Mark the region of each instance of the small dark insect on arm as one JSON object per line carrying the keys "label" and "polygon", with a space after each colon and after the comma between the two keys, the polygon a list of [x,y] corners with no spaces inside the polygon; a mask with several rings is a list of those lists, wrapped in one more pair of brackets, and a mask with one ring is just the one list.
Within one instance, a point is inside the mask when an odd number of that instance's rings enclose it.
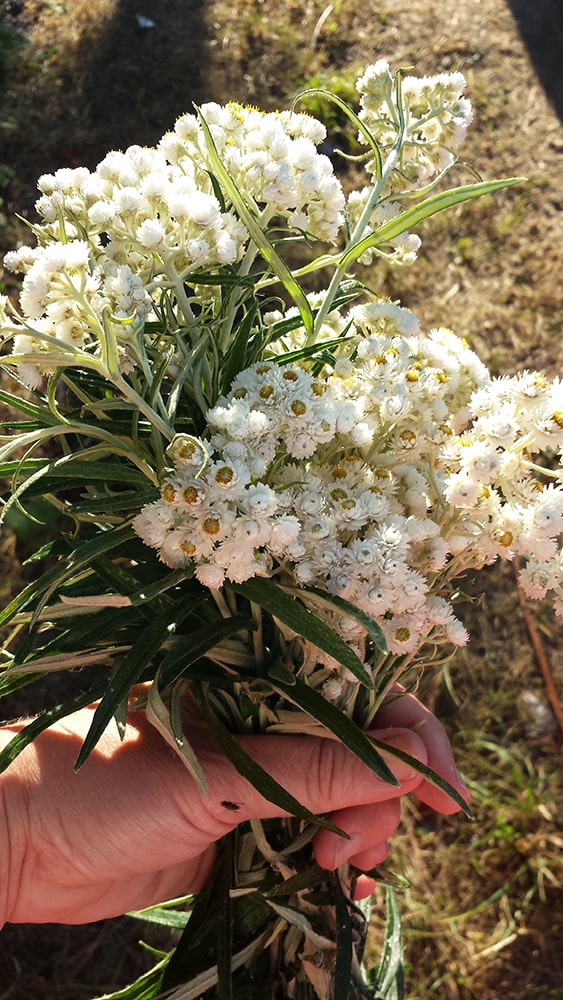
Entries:
{"label": "small dark insect on arm", "polygon": [[236,803],[226,800],[225,800],[221,802],[222,806],[232,811],[237,811],[240,809],[240,805]]}

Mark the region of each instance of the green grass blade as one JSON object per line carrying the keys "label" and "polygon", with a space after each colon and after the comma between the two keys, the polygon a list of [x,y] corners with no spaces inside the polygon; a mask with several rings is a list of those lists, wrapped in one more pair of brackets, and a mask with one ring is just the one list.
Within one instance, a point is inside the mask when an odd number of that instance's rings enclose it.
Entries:
{"label": "green grass blade", "polygon": [[373,682],[364,665],[343,639],[334,633],[332,629],[301,604],[296,598],[285,592],[271,580],[264,578],[253,578],[241,584],[227,583],[229,588],[247,598],[281,620],[295,632],[334,658],[349,670],[367,687],[373,688]]}

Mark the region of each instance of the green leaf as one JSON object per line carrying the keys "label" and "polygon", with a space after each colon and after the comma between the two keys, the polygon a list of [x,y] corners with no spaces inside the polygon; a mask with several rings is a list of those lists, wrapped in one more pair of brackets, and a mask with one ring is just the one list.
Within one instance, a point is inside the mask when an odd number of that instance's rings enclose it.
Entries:
{"label": "green leaf", "polygon": [[[167,990],[182,983],[191,983],[207,970],[210,974],[211,980],[210,986],[217,982],[217,972],[218,924],[224,915],[227,895],[232,884],[233,849],[231,844],[236,837],[236,833],[223,838],[219,846],[219,853],[210,878],[204,887],[195,897],[191,917],[172,956],[163,978],[162,989]],[[230,965],[233,949],[229,949],[228,960]],[[240,925],[240,921],[235,921],[232,928]],[[200,996],[201,991],[194,993],[195,998]]]}
{"label": "green leaf", "polygon": [[160,989],[163,972],[167,965],[169,960],[168,954],[151,969],[129,985],[110,994],[105,994],[94,999],[96,1000],[151,1000],[155,1000],[160,993]]}
{"label": "green leaf", "polygon": [[349,839],[341,830],[329,821],[319,817],[306,808],[263,769],[243,748],[239,742],[223,725],[214,713],[203,690],[202,686],[198,685],[201,703],[204,709],[209,727],[220,747],[239,773],[255,787],[263,796],[286,812],[344,836]]}
{"label": "green leaf", "polygon": [[[45,406],[34,404],[25,398],[0,389],[0,401],[17,410],[38,421],[41,426],[56,426],[58,421]],[[8,371],[3,365],[0,365],[1,370]],[[0,426],[4,426],[3,422]],[[13,373],[9,372],[10,376]]]}
{"label": "green leaf", "polygon": [[252,328],[259,313],[259,303],[253,300],[252,305],[241,319],[237,321],[235,332],[227,351],[221,369],[221,380],[220,393],[227,393],[237,374],[245,369],[254,361],[255,357],[248,357],[248,347],[251,340]]}
{"label": "green leaf", "polygon": [[199,760],[187,738],[183,729],[179,709],[178,698],[182,696],[185,686],[182,682],[174,686],[171,693],[171,700],[172,704],[169,711],[159,692],[160,671],[158,671],[154,681],[150,686],[146,708],[146,717],[172,749],[177,753],[189,771],[197,785],[200,792],[207,797],[208,791],[207,781]]}
{"label": "green leaf", "polygon": [[[286,684],[278,680],[272,680],[272,685],[290,701],[306,712],[333,733],[338,739],[382,780],[396,787],[400,784],[384,760],[374,747],[375,741],[364,733],[351,719],[329,702],[317,691],[296,678],[294,684]],[[377,743],[382,749],[386,749],[385,743]]]}
{"label": "green leaf", "polygon": [[382,162],[381,153],[377,144],[373,136],[362,120],[345,101],[336,94],[327,89],[314,87],[304,91],[297,96],[294,103],[301,100],[309,95],[320,95],[338,106],[350,120],[355,128],[363,135],[366,142],[370,147],[374,157],[376,165],[375,177],[380,178],[382,173]]}
{"label": "green leaf", "polygon": [[97,685],[85,693],[76,696],[45,711],[15,735],[0,753],[0,774],[6,769],[26,746],[32,743],[34,739],[55,722],[89,705],[100,697],[106,685]]}
{"label": "green leaf", "polygon": [[394,219],[384,224],[350,248],[341,258],[339,268],[346,269],[358,260],[366,250],[385,243],[401,234],[423,220],[463,202],[496,192],[524,182],[523,176],[505,179],[480,182],[455,188],[433,195],[403,212]]}
{"label": "green leaf", "polygon": [[190,911],[182,911],[170,909],[163,907],[156,906],[139,911],[128,911],[127,916],[147,922],[182,930],[186,927],[191,915]]}
{"label": "green leaf", "polygon": [[255,210],[248,205],[219,155],[208,125],[200,111],[196,109],[205,138],[210,162],[214,172],[254,243],[271,269],[282,283],[300,312],[304,327],[308,335],[312,335],[314,323],[311,308],[307,298],[301,287],[286,264],[279,256],[257,220]]}
{"label": "green leaf", "polygon": [[474,819],[474,815],[471,809],[454,787],[445,779],[419,760],[406,752],[394,746],[388,745],[372,736],[368,737],[373,745],[387,751],[388,754],[404,762],[411,766],[428,781],[445,793],[455,802],[470,819]]}
{"label": "green leaf", "polygon": [[228,583],[226,586],[257,604],[290,627],[296,634],[310,641],[317,647],[330,655],[348,669],[367,687],[373,688],[373,681],[364,665],[344,640],[327,625],[306,608],[294,597],[284,592],[281,587],[269,579],[260,577],[250,579],[241,584]]}
{"label": "green leaf", "polygon": [[177,637],[170,652],[164,657],[160,670],[162,688],[167,687],[182,676],[190,676],[189,668],[225,638],[244,629],[255,629],[255,624],[251,619],[247,620],[237,617],[229,619],[220,619],[205,625],[186,636]]}
{"label": "green leaf", "polygon": [[[65,511],[69,514],[107,514],[118,513],[130,509],[139,510],[143,505],[151,503],[158,499],[159,491],[154,488],[125,490],[120,493],[110,493],[94,497],[89,496],[83,500],[66,506]],[[80,485],[85,485],[83,480]]]}
{"label": "green leaf", "polygon": [[376,976],[377,985],[374,1000],[404,1000],[404,964],[401,917],[395,894],[392,888],[388,886],[386,890],[386,903],[387,915],[385,935],[382,954]]}
{"label": "green leaf", "polygon": [[0,626],[5,624],[24,608],[38,600],[42,596],[42,600],[37,610],[37,614],[50,596],[68,577],[79,573],[84,567],[88,567],[97,556],[117,547],[136,536],[131,526],[125,525],[111,530],[99,532],[95,537],[80,545],[54,568],[29,584],[0,612]]}
{"label": "green leaf", "polygon": [[385,637],[380,627],[374,619],[370,616],[345,599],[316,588],[304,588],[305,593],[313,595],[321,604],[335,608],[347,616],[352,618],[362,625],[370,636],[376,647],[382,652],[387,652],[387,647]]}
{"label": "green leaf", "polygon": [[[90,461],[70,455],[55,461],[49,459],[31,458],[20,461],[5,461],[0,464],[0,476],[8,478],[19,472],[33,474],[46,471],[53,480],[66,480],[68,485],[74,485],[69,477],[75,478],[77,487],[82,487],[87,483],[101,481],[105,483],[137,483],[146,487],[147,479],[139,469],[116,462],[107,462],[101,461],[97,458]],[[72,461],[72,468],[67,467]]]}
{"label": "green leaf", "polygon": [[132,687],[141,677],[154,656],[159,653],[165,640],[174,629],[192,609],[186,608],[181,611],[177,605],[173,605],[167,612],[159,617],[140,633],[136,641],[116,671],[96,710],[89,730],[75,764],[76,771],[82,767],[110,721],[127,697]]}
{"label": "green leaf", "polygon": [[232,979],[233,925],[233,907],[230,892],[234,883],[234,867],[233,846],[234,836],[225,838],[223,848],[225,853],[224,862],[221,869],[217,887],[220,905],[217,923],[217,961],[218,983],[218,1000],[235,1000],[233,992]]}
{"label": "green leaf", "polygon": [[44,675],[41,672],[24,674],[20,673],[12,673],[10,670],[5,673],[0,674],[0,699],[20,688],[28,685],[39,679]]}

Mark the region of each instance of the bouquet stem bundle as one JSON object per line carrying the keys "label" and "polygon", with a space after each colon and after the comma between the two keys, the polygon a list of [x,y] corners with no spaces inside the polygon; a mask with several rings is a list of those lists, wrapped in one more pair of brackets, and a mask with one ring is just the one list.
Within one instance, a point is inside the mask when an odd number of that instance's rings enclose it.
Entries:
{"label": "bouquet stem bundle", "polygon": [[[60,530],[31,557],[43,570],[0,614],[5,636],[0,676],[0,696],[54,671],[105,665],[108,678],[38,717],[3,751],[2,768],[43,729],[81,705],[99,702],[76,765],[81,767],[112,720],[122,729],[127,710],[144,711],[206,794],[205,778],[180,714],[187,693],[196,701],[222,751],[243,775],[292,818],[244,824],[223,841],[213,880],[186,911],[158,910],[161,918],[185,929],[179,946],[123,997],[259,997],[267,981],[275,997],[361,998],[400,995],[400,967],[388,952],[378,972],[361,967],[368,915],[353,901],[356,872],[346,864],[332,875],[314,865],[309,843],[321,819],[310,814],[241,750],[237,733],[299,733],[337,738],[386,781],[395,781],[376,744],[364,734],[385,698],[429,664],[443,662],[468,636],[454,612],[455,580],[497,558],[523,557],[522,585],[532,597],[552,593],[557,612],[563,595],[558,539],[563,523],[563,498],[555,460],[563,443],[562,388],[536,372],[495,380],[467,345],[444,328],[424,334],[412,312],[375,294],[353,271],[379,259],[400,267],[414,262],[421,241],[412,229],[435,213],[519,182],[517,178],[448,186],[471,115],[461,73],[422,78],[391,73],[383,59],[358,78],[359,109],[326,92],[349,118],[357,163],[366,169],[366,186],[345,195],[332,163],[320,150],[325,126],[296,108],[272,114],[234,104],[208,104],[181,118],[156,146],[109,153],[95,169],[64,169],[40,178],[36,243],[8,253],[5,264],[23,276],[19,305],[0,299],[4,375],[14,383],[0,395],[21,417],[4,425],[0,472],[10,482],[2,515],[8,525],[17,507],[31,514],[39,496],[54,508]],[[398,912],[389,897],[389,942],[397,937]],[[326,278],[323,291],[306,292],[309,276]],[[448,783],[419,766],[429,778],[456,798]]]}

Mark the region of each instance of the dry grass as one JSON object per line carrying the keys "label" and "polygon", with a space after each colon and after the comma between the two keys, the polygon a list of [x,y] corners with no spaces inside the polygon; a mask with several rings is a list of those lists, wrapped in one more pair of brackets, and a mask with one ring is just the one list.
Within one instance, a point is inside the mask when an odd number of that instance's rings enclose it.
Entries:
{"label": "dry grass", "polygon": [[[414,269],[378,274],[381,289],[415,310],[425,325],[449,325],[467,338],[496,372],[532,366],[558,373],[563,355],[561,280],[561,133],[553,104],[560,108],[563,90],[560,59],[552,55],[562,37],[562,9],[558,0],[469,0],[453,5],[450,0],[364,0],[304,0],[177,0],[145,5],[139,0],[13,0],[0,5],[6,25],[22,32],[27,42],[5,70],[0,105],[0,170],[5,220],[0,219],[0,249],[12,245],[24,229],[12,220],[16,211],[32,217],[35,177],[60,165],[93,164],[109,148],[154,141],[191,102],[234,97],[272,109],[311,81],[327,79],[347,93],[358,69],[382,55],[395,67],[413,64],[419,73],[459,69],[466,73],[476,121],[463,153],[483,176],[526,175],[526,185],[424,225],[422,256]],[[510,570],[494,570],[474,588],[467,615],[473,642],[446,674],[425,679],[423,694],[445,720],[473,792],[476,821],[437,819],[409,808],[390,866],[411,880],[402,902],[409,962],[409,995],[416,1000],[543,1000],[563,996],[561,894],[559,744],[548,713],[542,732],[525,696],[530,691],[545,708],[545,691],[525,626]],[[81,929],[11,928],[4,932],[0,957],[0,1000],[79,1000],[125,980],[140,968],[132,943],[138,931],[126,920]],[[559,691],[563,678],[561,629],[541,606],[534,613]],[[522,17],[522,34],[536,46],[539,78],[512,15]],[[10,540],[0,554],[3,569],[17,566]],[[155,20],[153,29],[139,27],[137,12]],[[382,914],[376,914],[372,946],[376,948]],[[0,282],[9,292],[14,280],[0,272]],[[548,79],[552,105],[538,79]],[[486,589],[486,606],[477,608]]]}

